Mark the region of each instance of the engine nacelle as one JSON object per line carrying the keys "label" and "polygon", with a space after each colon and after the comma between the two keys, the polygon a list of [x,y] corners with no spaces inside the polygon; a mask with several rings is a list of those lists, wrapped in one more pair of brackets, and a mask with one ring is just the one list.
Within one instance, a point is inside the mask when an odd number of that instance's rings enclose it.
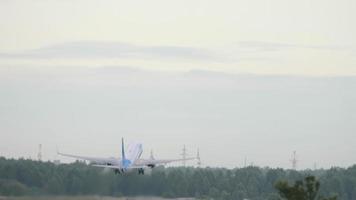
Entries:
{"label": "engine nacelle", "polygon": [[146,166],[149,166],[147,167],[153,168],[156,166],[154,164],[150,164]]}

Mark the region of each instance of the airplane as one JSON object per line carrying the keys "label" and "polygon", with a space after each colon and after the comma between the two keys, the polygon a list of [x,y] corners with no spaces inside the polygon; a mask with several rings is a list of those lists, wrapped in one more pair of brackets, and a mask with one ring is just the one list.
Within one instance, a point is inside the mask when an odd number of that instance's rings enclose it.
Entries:
{"label": "airplane", "polygon": [[151,151],[151,155],[149,159],[141,159],[141,155],[143,151],[142,143],[130,143],[127,149],[127,153],[125,153],[124,140],[122,137],[121,152],[121,158],[112,158],[114,157],[106,158],[93,157],[81,156],[75,155],[62,153],[57,150],[57,154],[62,156],[75,158],[78,159],[85,160],[89,161],[92,166],[113,169],[116,174],[121,174],[137,169],[139,174],[144,174],[144,168],[153,168],[158,165],[162,165],[173,162],[193,160],[198,158],[194,157],[179,159],[155,159]]}

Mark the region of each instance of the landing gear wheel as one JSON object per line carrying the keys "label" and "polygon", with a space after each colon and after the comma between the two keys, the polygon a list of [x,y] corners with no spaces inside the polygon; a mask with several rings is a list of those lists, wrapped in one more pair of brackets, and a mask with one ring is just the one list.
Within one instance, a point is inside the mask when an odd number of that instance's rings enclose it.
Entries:
{"label": "landing gear wheel", "polygon": [[138,170],[138,174],[140,174],[144,175],[144,170],[145,169],[141,168],[139,169]]}

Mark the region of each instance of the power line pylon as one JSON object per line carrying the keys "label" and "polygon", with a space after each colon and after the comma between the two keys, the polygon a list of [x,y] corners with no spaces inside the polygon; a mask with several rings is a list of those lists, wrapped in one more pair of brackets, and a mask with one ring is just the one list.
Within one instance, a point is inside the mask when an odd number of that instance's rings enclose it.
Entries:
{"label": "power line pylon", "polygon": [[184,145],[183,147],[181,157],[182,155],[182,163],[184,167],[186,166],[186,162],[187,154],[186,146]]}
{"label": "power line pylon", "polygon": [[153,160],[155,159],[153,154],[153,150],[151,150],[150,153],[150,159]]}
{"label": "power line pylon", "polygon": [[197,155],[196,160],[197,158],[197,163],[198,167],[201,167],[201,161],[200,157],[199,148],[197,151]]}
{"label": "power line pylon", "polygon": [[298,159],[297,161],[296,151],[293,151],[291,162],[292,164],[292,169],[295,170],[297,169],[297,165]]}
{"label": "power line pylon", "polygon": [[39,144],[38,147],[38,154],[37,155],[38,161],[42,161],[42,144]]}

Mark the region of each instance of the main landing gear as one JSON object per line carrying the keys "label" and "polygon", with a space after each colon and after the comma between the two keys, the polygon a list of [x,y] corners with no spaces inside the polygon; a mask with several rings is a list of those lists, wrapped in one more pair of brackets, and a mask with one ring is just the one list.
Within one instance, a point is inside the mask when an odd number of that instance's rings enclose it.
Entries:
{"label": "main landing gear", "polygon": [[138,170],[138,174],[140,174],[144,175],[144,169],[143,168],[139,168]]}
{"label": "main landing gear", "polygon": [[[122,170],[118,169],[115,169],[114,172],[116,175],[119,174],[124,174],[124,170],[120,169]],[[138,170],[138,174],[140,174],[144,175],[144,169],[143,168],[139,168]]]}

